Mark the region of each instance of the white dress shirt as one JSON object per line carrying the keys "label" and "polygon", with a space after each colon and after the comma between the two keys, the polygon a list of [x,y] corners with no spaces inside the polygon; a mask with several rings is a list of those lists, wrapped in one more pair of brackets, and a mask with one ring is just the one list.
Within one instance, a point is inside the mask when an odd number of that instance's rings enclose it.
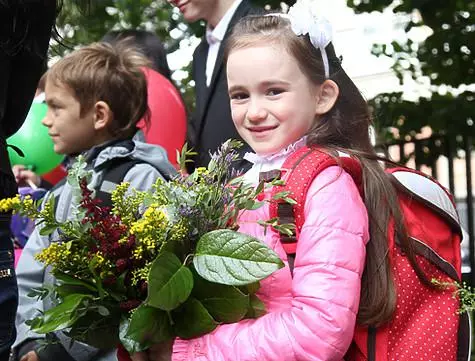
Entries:
{"label": "white dress shirt", "polygon": [[210,85],[219,50],[221,43],[223,40],[228,27],[231,20],[239,5],[241,4],[242,0],[236,0],[232,5],[227,11],[223,17],[219,22],[214,29],[207,28],[206,33],[206,39],[209,45],[206,66],[206,85],[209,86]]}

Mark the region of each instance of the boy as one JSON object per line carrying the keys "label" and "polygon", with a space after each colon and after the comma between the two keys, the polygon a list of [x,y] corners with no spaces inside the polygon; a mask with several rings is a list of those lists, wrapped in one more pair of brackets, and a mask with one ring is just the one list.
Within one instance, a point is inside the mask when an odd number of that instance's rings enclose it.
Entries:
{"label": "boy", "polygon": [[[173,166],[168,162],[165,151],[160,147],[135,141],[133,137],[137,130],[136,124],[147,112],[147,84],[141,68],[147,65],[147,60],[137,51],[123,43],[114,45],[96,43],[76,51],[58,62],[47,72],[45,89],[48,112],[43,121],[53,141],[55,152],[73,157],[82,153],[93,173],[90,188],[96,189],[98,195],[112,192],[114,186],[107,178],[108,170],[127,164],[131,164],[122,178],[116,182],[127,181],[136,189],[147,190],[159,177],[168,178],[175,172]],[[46,337],[31,332],[25,322],[51,306],[48,300],[40,301],[27,296],[32,288],[54,282],[54,278],[33,256],[55,241],[54,237],[41,236],[37,228],[28,241],[17,268],[20,301],[16,322],[18,335],[14,348],[14,359],[25,361],[61,361],[116,360],[115,351],[98,350],[77,342],[72,343],[62,332],[47,335],[48,340],[54,340],[45,347],[37,342]],[[52,189],[49,195],[56,198],[56,216],[58,220],[66,220],[71,214],[71,188],[65,183]]]}

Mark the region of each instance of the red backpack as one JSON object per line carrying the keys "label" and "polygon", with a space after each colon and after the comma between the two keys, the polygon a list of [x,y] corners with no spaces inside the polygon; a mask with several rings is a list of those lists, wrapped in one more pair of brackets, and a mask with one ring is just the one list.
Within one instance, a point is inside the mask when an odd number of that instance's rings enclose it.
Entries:
{"label": "red backpack", "polygon": [[[395,313],[389,323],[378,328],[356,326],[353,342],[345,358],[348,361],[414,361],[467,361],[470,356],[470,329],[468,313],[459,314],[459,300],[453,297],[453,290],[432,289],[424,285],[419,279],[411,265],[395,241],[394,230],[388,230],[389,254],[393,269],[397,291],[397,301]],[[429,277],[448,282],[461,281],[461,256],[460,252],[461,230],[456,210],[452,198],[445,188],[424,174],[407,168],[394,168],[387,170],[396,189],[409,237],[415,248],[417,261],[422,271]],[[270,218],[278,217],[280,223],[293,223],[296,227],[294,236],[281,235],[281,240],[285,250],[289,256],[289,263],[292,270],[300,230],[304,222],[304,205],[307,192],[314,178],[327,167],[338,165],[351,175],[362,193],[362,177],[360,165],[355,159],[348,157],[340,157],[336,159],[324,152],[315,148],[303,147],[291,155],[284,164],[281,173],[285,173],[285,185],[273,187],[273,195],[283,191],[288,191],[297,204],[293,206],[284,202],[272,202],[270,206]]]}

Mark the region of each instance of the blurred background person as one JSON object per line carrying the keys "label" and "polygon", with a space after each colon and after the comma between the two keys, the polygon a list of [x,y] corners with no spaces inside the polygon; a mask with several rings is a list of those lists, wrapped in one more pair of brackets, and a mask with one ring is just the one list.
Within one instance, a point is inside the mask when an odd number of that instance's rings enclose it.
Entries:
{"label": "blurred background person", "polygon": [[150,124],[147,128],[144,121],[139,122],[139,126],[144,132],[146,142],[162,146],[166,151],[169,159],[171,163],[176,165],[177,161],[176,156],[176,150],[180,151],[185,142],[187,118],[185,106],[180,93],[174,84],[171,78],[171,72],[167,61],[165,48],[158,36],[153,33],[142,30],[120,30],[108,32],[103,38],[102,41],[113,44],[122,39],[129,38],[140,51],[151,60],[154,68],[145,68],[144,71],[147,79],[148,95],[148,104],[150,111]]}
{"label": "blurred background person", "polygon": [[[17,193],[17,185],[13,175],[7,149],[6,139],[13,134],[21,127],[30,108],[38,82],[43,71],[46,60],[49,43],[57,12],[57,5],[56,0],[33,1],[0,0],[0,154],[0,199],[12,196]],[[14,264],[13,244],[10,229],[11,214],[0,213],[0,361],[5,361],[9,359],[10,348],[16,337],[15,324],[15,318],[18,302],[18,292]]]}

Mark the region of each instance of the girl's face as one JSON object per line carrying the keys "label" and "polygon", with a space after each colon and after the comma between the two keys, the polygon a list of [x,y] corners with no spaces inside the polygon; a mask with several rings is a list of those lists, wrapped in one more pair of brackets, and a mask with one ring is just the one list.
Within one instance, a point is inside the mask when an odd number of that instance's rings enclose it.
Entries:
{"label": "girl's face", "polygon": [[228,88],[230,97],[232,117],[237,130],[245,142],[249,144],[257,154],[266,155],[278,152],[298,140],[307,133],[314,123],[317,114],[318,86],[314,84],[302,73],[295,58],[280,44],[258,44],[232,50],[228,56],[227,69]]}

